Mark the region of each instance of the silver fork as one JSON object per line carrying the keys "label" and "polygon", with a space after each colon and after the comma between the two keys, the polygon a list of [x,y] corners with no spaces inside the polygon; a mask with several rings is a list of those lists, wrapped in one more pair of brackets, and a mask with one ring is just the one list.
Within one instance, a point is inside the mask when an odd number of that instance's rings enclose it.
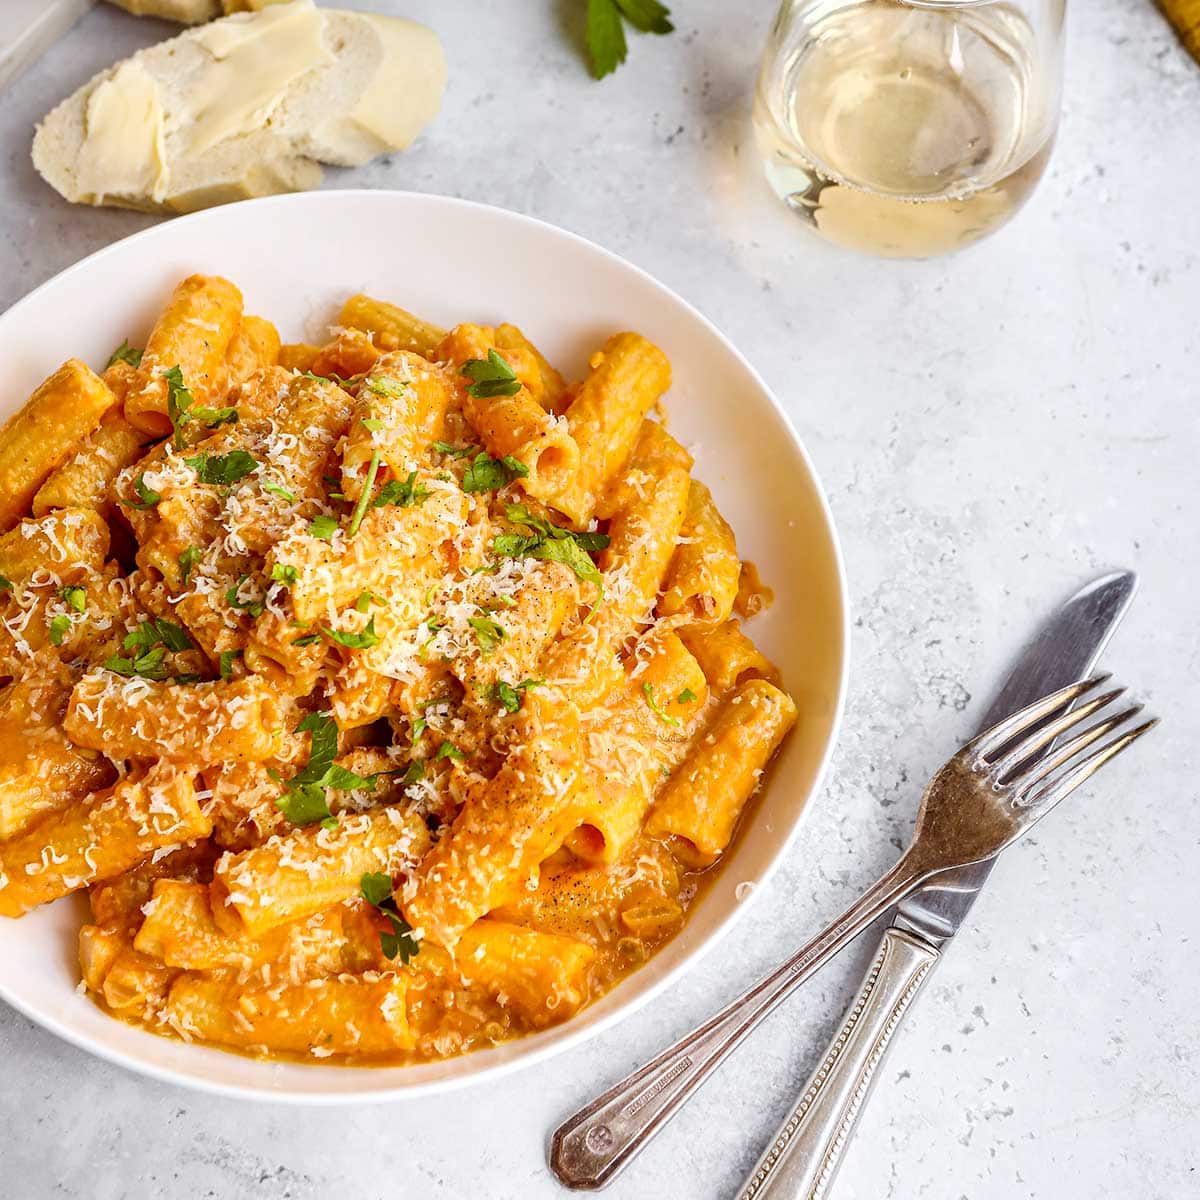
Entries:
{"label": "silver fork", "polygon": [[593,1189],[605,1186],[647,1143],[749,1032],[796,988],[882,914],[930,878],[946,870],[990,859],[1020,838],[1078,786],[1158,722],[1156,718],[1132,725],[1142,706],[1129,705],[1088,725],[1084,724],[1123,695],[1121,687],[1095,694],[1109,676],[1102,675],[1065,687],[1013,714],[964,745],[935,775],[923,795],[911,844],[896,864],[854,904],[784,964],[706,1021],[567,1120],[553,1135],[549,1165],[567,1187]]}

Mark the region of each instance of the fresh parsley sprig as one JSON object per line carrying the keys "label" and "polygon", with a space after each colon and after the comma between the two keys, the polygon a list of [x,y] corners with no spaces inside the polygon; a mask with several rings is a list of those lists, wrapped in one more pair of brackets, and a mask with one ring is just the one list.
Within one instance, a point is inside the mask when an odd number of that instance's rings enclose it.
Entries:
{"label": "fresh parsley sprig", "polygon": [[393,479],[384,484],[371,504],[371,507],[395,506],[402,507],[414,507],[424,502],[431,495],[427,488],[416,482],[418,472],[414,470],[403,480]]}
{"label": "fresh parsley sprig", "polygon": [[679,719],[665,712],[656,700],[653,685],[649,682],[643,682],[641,689],[651,710],[663,723],[673,727],[680,727]]}
{"label": "fresh parsley sprig", "polygon": [[613,72],[627,57],[627,44],[622,17],[642,33],[668,34],[674,30],[669,9],[657,0],[587,0],[586,21],[586,39],[592,76],[598,80]]}
{"label": "fresh parsley sprig", "polygon": [[137,510],[147,510],[158,504],[162,498],[158,492],[150,488],[145,482],[144,472],[138,474],[133,482],[133,488],[138,500],[121,500],[122,506]]}

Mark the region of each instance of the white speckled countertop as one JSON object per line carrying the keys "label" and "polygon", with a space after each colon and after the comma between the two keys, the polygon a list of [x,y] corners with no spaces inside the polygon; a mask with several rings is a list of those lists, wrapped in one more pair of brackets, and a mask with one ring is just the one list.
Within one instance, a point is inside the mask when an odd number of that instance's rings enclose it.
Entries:
{"label": "white speckled countertop", "polygon": [[[562,1196],[543,1165],[547,1130],[578,1103],[735,993],[748,976],[775,963],[879,873],[909,833],[921,781],[971,728],[1008,658],[1047,608],[1100,568],[1127,564],[1143,573],[1143,590],[1107,661],[1167,719],[1160,732],[1006,859],[898,1040],[839,1183],[838,1200],[1179,1200],[1200,1195],[1200,945],[1200,791],[1198,783],[1200,524],[1200,77],[1148,0],[1089,0],[1073,5],[1064,127],[1048,179],[1013,226],[961,258],[893,265],[849,256],[808,238],[756,178],[747,99],[773,5],[678,0],[676,36],[633,41],[628,65],[601,86],[590,82],[572,48],[583,0],[355,2],[427,20],[443,34],[452,68],[445,112],[413,152],[328,182],[446,192],[530,213],[592,238],[659,276],[728,332],[786,403],[826,483],[845,545],[855,622],[849,708],[832,775],[782,870],[730,938],[661,1001],[581,1048],[487,1088],[401,1105],[306,1111],[214,1099],[141,1079],[65,1045],[0,1004],[0,1193],[11,1200],[184,1198],[529,1200]],[[840,1016],[867,944],[827,970],[760,1030],[609,1194],[711,1200],[731,1196]],[[27,157],[33,121],[100,67],[169,31],[102,6],[0,100],[0,309],[78,258],[149,223],[150,217],[69,207],[37,179]]]}

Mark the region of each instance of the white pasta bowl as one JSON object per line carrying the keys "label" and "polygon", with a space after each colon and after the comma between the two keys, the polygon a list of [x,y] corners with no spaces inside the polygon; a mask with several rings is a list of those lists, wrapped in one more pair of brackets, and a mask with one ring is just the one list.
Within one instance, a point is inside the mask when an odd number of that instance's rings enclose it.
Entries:
{"label": "white pasta bowl", "polygon": [[371,191],[307,193],[239,203],[159,225],[93,255],[45,284],[0,317],[0,419],[6,419],[45,376],[70,355],[99,366],[124,338],[138,346],[176,281],[193,271],[227,275],[244,291],[247,310],[273,319],[286,340],[318,340],[348,293],[366,291],[448,326],[464,320],[517,322],[566,374],[581,375],[588,355],[614,330],[637,329],[659,344],[672,360],[675,381],[666,401],[671,430],[696,454],[696,475],[708,484],[736,532],[741,555],[756,562],[776,594],[775,604],[752,624],[753,636],[778,665],[801,710],[800,720],[717,877],[696,902],[686,929],[639,971],[563,1026],[486,1051],[417,1067],[364,1069],[261,1061],[161,1038],[112,1019],[77,990],[76,933],[87,907],[82,899],[57,903],[17,921],[0,919],[0,997],[44,1027],[89,1051],[151,1076],[226,1094],[311,1103],[390,1098],[475,1082],[556,1053],[614,1023],[660,993],[724,934],[745,906],[739,884],[764,882],[784,854],[823,775],[839,725],[844,691],[847,633],[844,579],[831,516],[804,448],[763,381],[718,330],[688,304],[639,269],[577,236],[510,212],[437,196]]}

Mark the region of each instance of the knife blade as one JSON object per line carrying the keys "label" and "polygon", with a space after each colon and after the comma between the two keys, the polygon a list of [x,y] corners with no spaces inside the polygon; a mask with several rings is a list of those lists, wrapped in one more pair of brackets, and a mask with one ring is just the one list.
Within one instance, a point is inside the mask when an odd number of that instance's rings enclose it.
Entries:
{"label": "knife blade", "polygon": [[[1139,584],[1135,572],[1124,570],[1100,576],[1075,593],[1054,613],[1024,650],[980,723],[980,733],[1037,699],[1090,674],[1132,601]],[[998,858],[946,872],[927,882],[898,906],[893,926],[925,940],[938,949],[959,930]]]}

